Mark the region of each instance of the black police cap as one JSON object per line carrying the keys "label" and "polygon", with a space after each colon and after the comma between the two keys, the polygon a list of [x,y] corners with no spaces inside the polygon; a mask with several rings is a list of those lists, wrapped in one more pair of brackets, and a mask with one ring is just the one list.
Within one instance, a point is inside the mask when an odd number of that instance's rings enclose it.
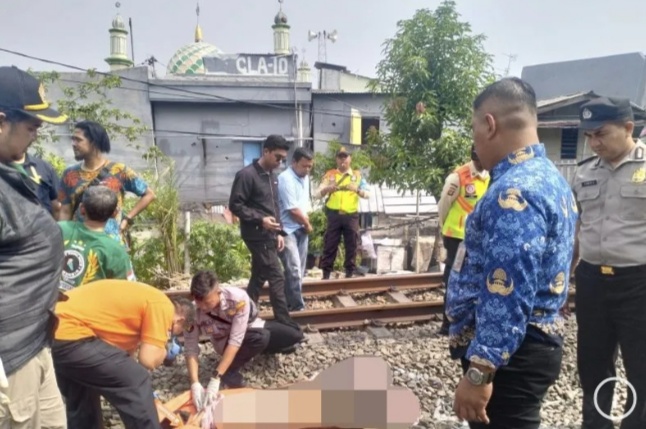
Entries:
{"label": "black police cap", "polygon": [[609,122],[634,121],[634,115],[630,100],[622,98],[601,97],[585,103],[581,106],[579,114],[580,124],[579,128],[586,130],[591,130],[599,128]]}

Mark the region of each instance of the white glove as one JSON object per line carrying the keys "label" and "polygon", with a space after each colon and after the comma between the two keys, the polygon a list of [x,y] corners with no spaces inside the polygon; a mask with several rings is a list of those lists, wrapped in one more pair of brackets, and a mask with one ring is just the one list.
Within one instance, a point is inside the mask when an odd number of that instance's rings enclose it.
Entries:
{"label": "white glove", "polygon": [[205,390],[199,382],[196,382],[191,385],[191,390],[193,403],[199,413],[203,409],[205,401]]}
{"label": "white glove", "polygon": [[206,397],[204,403],[204,407],[207,407],[216,401],[218,395],[220,384],[220,378],[211,378],[209,383],[206,389]]}

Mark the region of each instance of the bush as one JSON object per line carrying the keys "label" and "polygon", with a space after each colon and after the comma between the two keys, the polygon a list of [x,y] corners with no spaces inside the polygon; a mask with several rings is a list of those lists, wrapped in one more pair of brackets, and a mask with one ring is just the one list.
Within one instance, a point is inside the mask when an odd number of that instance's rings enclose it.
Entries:
{"label": "bush", "polygon": [[221,223],[216,223],[200,220],[192,224],[189,239],[189,252],[191,263],[191,272],[208,269],[216,272],[221,282],[228,282],[232,280],[250,277],[251,255],[240,235],[239,226]]}

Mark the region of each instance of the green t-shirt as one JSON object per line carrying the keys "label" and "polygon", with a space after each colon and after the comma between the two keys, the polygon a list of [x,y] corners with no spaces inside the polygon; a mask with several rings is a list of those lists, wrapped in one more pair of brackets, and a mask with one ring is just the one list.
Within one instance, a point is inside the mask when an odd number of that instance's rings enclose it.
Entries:
{"label": "green t-shirt", "polygon": [[59,224],[63,233],[65,252],[64,264],[61,281],[61,289],[68,290],[86,283],[102,279],[122,279],[136,281],[132,264],[126,249],[119,243],[104,232],[90,230],[82,222],[74,221],[61,221]]}

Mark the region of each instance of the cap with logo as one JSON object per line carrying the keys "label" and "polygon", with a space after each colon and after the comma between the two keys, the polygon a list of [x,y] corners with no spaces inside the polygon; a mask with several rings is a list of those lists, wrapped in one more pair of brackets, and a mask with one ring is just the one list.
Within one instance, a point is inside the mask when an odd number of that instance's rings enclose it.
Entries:
{"label": "cap with logo", "polygon": [[346,157],[350,155],[349,151],[348,153],[345,147],[342,147],[336,151],[336,157]]}
{"label": "cap with logo", "polygon": [[68,117],[51,108],[49,103],[45,100],[45,90],[43,84],[33,76],[28,73],[13,66],[2,66],[0,69],[0,108],[16,110],[32,117],[37,118],[43,121],[55,124],[62,124],[67,121]]}
{"label": "cap with logo", "polygon": [[629,100],[621,98],[601,97],[583,104],[580,109],[580,124],[579,128],[586,130],[591,130],[599,128],[609,122],[622,121],[634,121],[633,109]]}

